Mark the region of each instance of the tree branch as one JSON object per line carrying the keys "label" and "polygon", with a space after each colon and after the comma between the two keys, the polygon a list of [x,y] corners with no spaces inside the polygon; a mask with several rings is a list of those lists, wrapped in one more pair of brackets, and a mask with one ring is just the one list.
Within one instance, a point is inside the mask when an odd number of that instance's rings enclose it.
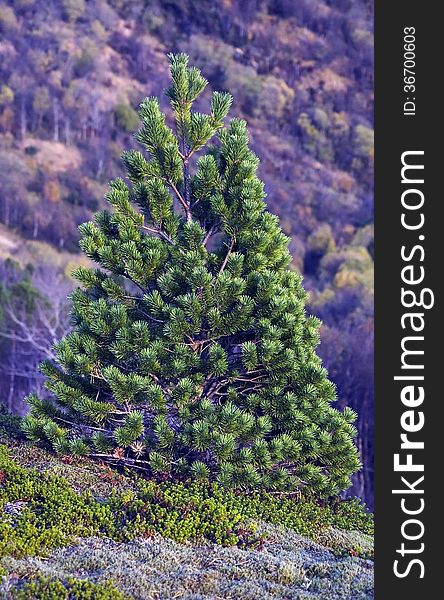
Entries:
{"label": "tree branch", "polygon": [[[211,236],[219,230],[220,230],[220,222],[219,222],[215,224],[209,229],[202,242],[202,245],[206,247],[206,245],[208,242]],[[198,203],[196,202],[194,205],[195,205]]]}
{"label": "tree branch", "polygon": [[163,231],[159,228],[153,228],[146,225],[142,225],[142,228],[152,233],[157,234],[162,238],[172,245],[175,245],[173,240]]}
{"label": "tree branch", "polygon": [[219,274],[221,274],[224,270],[227,264],[229,258],[231,254],[235,244],[235,238],[234,236],[231,240],[231,242],[226,255],[219,271]]}
{"label": "tree branch", "polygon": [[190,222],[192,219],[191,211],[189,205],[182,195],[181,194],[176,185],[171,181],[167,179],[167,183],[168,183],[175,193],[177,198],[181,204],[184,209],[186,216],[187,221]]}

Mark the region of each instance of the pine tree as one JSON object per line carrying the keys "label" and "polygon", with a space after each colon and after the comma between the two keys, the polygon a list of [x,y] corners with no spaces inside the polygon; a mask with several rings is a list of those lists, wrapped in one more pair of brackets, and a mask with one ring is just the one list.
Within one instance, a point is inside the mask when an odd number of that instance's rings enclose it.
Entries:
{"label": "pine tree", "polygon": [[208,84],[198,69],[188,67],[186,54],[170,55],[171,86],[166,90],[175,118],[175,129],[170,128],[156,98],[146,98],[140,106],[141,127],[134,136],[145,152],[131,150],[123,154],[129,181],[112,180],[106,199],[113,209],[96,214],[95,221],[81,224],[81,248],[100,268],[78,268],[74,274],[81,286],[72,293],[73,331],[56,345],[57,364],[43,363],[49,397],[29,396],[31,410],[23,425],[30,439],[47,441],[57,452],[86,455],[167,477],[210,478],[227,487],[297,490],[307,486],[321,496],[332,495],[349,486],[350,475],[360,467],[353,439],[355,414],[348,407],[341,412],[332,407],[336,391],[316,353],[320,321],[305,313],[306,296],[300,274],[289,268],[288,238],[281,231],[277,217],[266,211],[264,186],[257,176],[258,159],[250,149],[245,121],[236,118],[223,125],[233,99],[228,93],[213,92],[209,115],[192,111],[192,105]]}

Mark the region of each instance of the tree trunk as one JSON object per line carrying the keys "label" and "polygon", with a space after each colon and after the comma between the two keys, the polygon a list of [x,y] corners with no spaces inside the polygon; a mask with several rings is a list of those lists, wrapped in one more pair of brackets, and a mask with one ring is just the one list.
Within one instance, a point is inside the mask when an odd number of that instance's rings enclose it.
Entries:
{"label": "tree trunk", "polygon": [[33,229],[33,239],[36,239],[38,235],[39,227],[38,219],[36,213],[34,214]]}
{"label": "tree trunk", "polygon": [[70,119],[67,117],[65,120],[65,144],[69,146],[71,142],[71,134]]}
{"label": "tree trunk", "polygon": [[15,391],[15,371],[16,349],[16,342],[13,338],[12,342],[11,355],[11,363],[10,380],[8,397],[7,406],[9,412],[13,412],[14,399]]}
{"label": "tree trunk", "polygon": [[43,112],[40,112],[38,116],[37,126],[37,130],[40,131],[42,127],[43,121]]}
{"label": "tree trunk", "polygon": [[59,142],[59,103],[57,98],[53,98],[53,109],[54,129],[54,133],[53,138],[55,142]]}
{"label": "tree trunk", "polygon": [[96,179],[99,180],[103,172],[103,158],[100,158],[98,162],[98,165],[96,173]]}
{"label": "tree trunk", "polygon": [[9,229],[10,223],[10,201],[8,197],[8,194],[4,199],[4,214],[3,218],[5,226]]}
{"label": "tree trunk", "polygon": [[22,96],[20,106],[20,124],[21,138],[23,141],[26,137],[27,131],[27,121],[26,108],[26,104],[24,96]]}

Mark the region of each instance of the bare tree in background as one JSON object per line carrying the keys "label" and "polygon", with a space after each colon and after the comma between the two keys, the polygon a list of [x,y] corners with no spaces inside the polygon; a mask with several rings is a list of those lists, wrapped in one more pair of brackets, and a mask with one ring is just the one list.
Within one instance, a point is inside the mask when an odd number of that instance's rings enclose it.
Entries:
{"label": "bare tree in background", "polygon": [[370,509],[373,509],[374,443],[373,403],[374,389],[374,379],[373,359],[374,337],[372,311],[372,298],[368,298],[364,303],[356,290],[346,290],[338,290],[336,295],[317,311],[324,322],[321,334],[320,354],[332,379],[337,385],[339,407],[349,406],[358,413],[358,419],[355,424],[358,430],[357,443],[364,468],[353,476],[353,486],[347,491],[347,495],[357,495],[366,501]]}
{"label": "bare tree in background", "polygon": [[2,279],[5,283],[2,292],[2,317],[0,321],[0,386],[3,401],[11,412],[22,414],[26,412],[26,404],[23,399],[31,389],[35,390],[42,387],[43,379],[38,370],[38,364],[45,359],[53,360],[55,356],[53,346],[70,329],[67,297],[73,287],[59,271],[51,267],[45,267],[24,275],[9,265],[2,264]]}

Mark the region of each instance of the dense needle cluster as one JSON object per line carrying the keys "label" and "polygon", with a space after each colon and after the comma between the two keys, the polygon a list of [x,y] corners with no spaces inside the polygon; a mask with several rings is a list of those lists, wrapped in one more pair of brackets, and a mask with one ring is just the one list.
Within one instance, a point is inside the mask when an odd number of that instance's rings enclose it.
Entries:
{"label": "dense needle cluster", "polygon": [[284,491],[308,487],[324,497],[348,487],[350,475],[360,467],[353,441],[355,413],[347,407],[342,413],[331,406],[336,393],[317,354],[319,320],[305,315],[306,296],[299,273],[289,269],[288,239],[281,231],[277,218],[266,210],[263,185],[256,175],[258,159],[248,146],[246,123],[238,118],[223,126],[233,98],[227,93],[213,92],[209,115],[192,111],[192,104],[208,84],[197,68],[189,68],[187,55],[169,55],[172,84],[166,92],[174,112],[175,131],[170,128],[156,98],[145,98],[140,107],[141,127],[135,136],[144,152],[131,150],[123,154],[129,181],[113,180],[106,198],[113,210],[98,213],[94,222],[82,224],[80,245],[87,256],[99,265],[99,269],[78,268],[75,274],[81,285],[72,295],[73,332],[57,343],[57,364],[43,363],[49,397],[29,396],[31,411],[23,425],[29,438],[47,441],[58,452],[92,456],[166,477],[211,478],[231,488],[261,488]]}

